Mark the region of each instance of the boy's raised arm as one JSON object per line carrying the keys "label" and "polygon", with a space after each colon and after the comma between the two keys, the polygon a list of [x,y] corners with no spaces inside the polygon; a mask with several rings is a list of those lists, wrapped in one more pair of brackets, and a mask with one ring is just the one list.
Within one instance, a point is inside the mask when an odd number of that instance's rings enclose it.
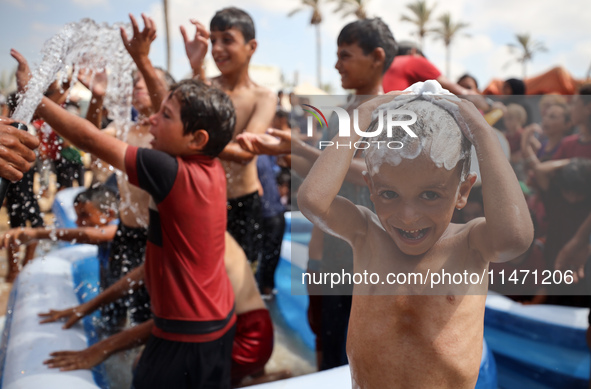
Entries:
{"label": "boy's raised arm", "polygon": [[149,58],[149,53],[151,44],[156,37],[156,27],[154,21],[142,13],[142,17],[144,21],[144,29],[140,32],[137,22],[133,15],[129,14],[133,30],[133,35],[130,41],[127,36],[126,31],[121,26],[121,36],[125,47],[143,76],[147,86],[152,104],[152,107],[155,112],[159,110],[162,102],[165,98],[168,92],[168,88],[161,81],[156,72]]}
{"label": "boy's raised arm", "polygon": [[[94,155],[112,165],[112,166],[125,172],[125,165],[124,160],[127,144],[102,132],[90,122],[67,111],[51,100],[47,97],[43,97],[36,111],[53,129],[77,147]],[[22,71],[17,73],[17,85],[19,85],[21,90],[28,81],[28,71]],[[19,62],[19,68],[25,68],[28,70],[28,63],[21,54],[12,56]]]}
{"label": "boy's raised arm", "polygon": [[[308,174],[298,192],[298,205],[303,214],[316,225],[325,231],[352,243],[358,234],[365,231],[365,220],[358,207],[348,200],[337,195],[349,170],[356,148],[338,148],[334,145],[354,143],[361,138],[356,134],[342,139],[339,134],[332,140],[333,145],[328,147],[322,152]],[[359,107],[359,128],[366,130],[371,122],[372,112],[381,104],[392,99],[392,96],[381,96],[368,101]]]}
{"label": "boy's raised arm", "polygon": [[468,133],[465,134],[475,147],[481,172],[485,222],[475,225],[470,235],[470,247],[479,250],[485,258],[492,258],[496,262],[501,262],[513,259],[526,251],[533,241],[533,225],[525,199],[515,175],[500,146],[498,139],[491,128],[477,109],[470,101],[462,100],[458,104],[462,115],[468,127]]}

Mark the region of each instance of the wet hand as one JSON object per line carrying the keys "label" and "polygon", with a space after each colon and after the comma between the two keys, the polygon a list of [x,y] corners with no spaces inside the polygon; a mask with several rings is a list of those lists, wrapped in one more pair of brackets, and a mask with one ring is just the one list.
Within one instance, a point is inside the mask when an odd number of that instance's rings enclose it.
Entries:
{"label": "wet hand", "polygon": [[50,353],[51,358],[42,362],[50,368],[58,368],[62,371],[68,371],[82,369],[89,369],[101,363],[108,358],[109,355],[100,348],[95,345],[80,351],[61,351]]}
{"label": "wet hand", "polygon": [[24,173],[30,169],[35,160],[36,156],[33,150],[39,146],[39,140],[34,136],[25,131],[18,129],[8,124],[16,122],[14,120],[0,116],[0,176],[11,181],[17,181],[21,179]]}
{"label": "wet hand", "polygon": [[291,153],[291,143],[292,139],[291,132],[286,130],[269,129],[266,134],[261,134],[243,133],[237,136],[237,141],[243,149],[254,154],[278,155]]}
{"label": "wet hand", "polygon": [[46,313],[39,313],[38,316],[44,319],[40,321],[40,324],[55,322],[62,319],[66,318],[67,320],[62,329],[69,329],[82,318],[85,316],[84,309],[83,311],[82,306],[69,308],[64,310],[51,310]]}
{"label": "wet hand", "polygon": [[79,82],[83,84],[86,88],[90,90],[94,96],[103,97],[106,93],[108,80],[107,75],[105,70],[98,72],[92,72],[88,69],[81,69],[77,77]]}
{"label": "wet hand", "polygon": [[189,39],[186,29],[181,25],[180,30],[184,41],[186,53],[191,65],[192,69],[196,72],[200,71],[204,58],[207,53],[210,34],[203,24],[192,18],[190,22],[197,28],[193,40]]}
{"label": "wet hand", "polygon": [[17,228],[11,229],[4,234],[2,241],[2,248],[17,247],[21,245],[26,244],[34,239],[34,232],[32,228],[19,227]]}
{"label": "wet hand", "polygon": [[11,49],[10,53],[13,58],[18,62],[18,65],[16,73],[16,79],[18,91],[22,94],[25,90],[26,86],[31,78],[32,77],[30,69],[27,61],[23,55],[15,49]]}
{"label": "wet hand", "polygon": [[584,269],[588,258],[591,253],[591,247],[587,241],[579,241],[579,239],[573,238],[561,249],[556,258],[555,267],[556,270],[565,271],[569,270],[573,271],[573,281],[576,283],[580,281],[585,276]]}
{"label": "wet hand", "polygon": [[129,15],[131,21],[133,33],[132,39],[130,41],[125,30],[122,26],[121,28],[121,35],[124,45],[131,57],[135,60],[142,58],[147,58],[149,54],[151,44],[156,38],[156,27],[154,21],[142,13],[142,17],[144,21],[144,29],[140,32],[137,22],[132,14]]}

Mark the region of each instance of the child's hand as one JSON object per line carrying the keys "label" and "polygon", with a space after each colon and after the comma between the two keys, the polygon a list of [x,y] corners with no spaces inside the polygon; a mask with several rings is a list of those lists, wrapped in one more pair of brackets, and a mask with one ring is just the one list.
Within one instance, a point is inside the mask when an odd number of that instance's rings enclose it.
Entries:
{"label": "child's hand", "polygon": [[32,76],[28,63],[24,56],[21,53],[14,49],[11,49],[10,53],[13,58],[18,62],[18,65],[16,73],[16,81],[18,90],[21,94],[24,92],[27,84]]}
{"label": "child's hand", "polygon": [[192,18],[190,21],[196,27],[196,31],[193,40],[189,40],[186,29],[181,25],[180,30],[184,41],[186,53],[194,73],[199,74],[204,59],[207,53],[210,34],[203,24]]}
{"label": "child's hand", "polygon": [[108,358],[109,354],[103,351],[96,344],[81,351],[61,351],[50,353],[51,358],[43,362],[43,364],[48,365],[49,368],[58,368],[62,371],[68,371],[82,369],[89,369],[101,363]]}
{"label": "child's hand", "polygon": [[450,102],[457,105],[459,109],[459,113],[467,126],[460,126],[464,134],[470,142],[474,144],[475,138],[478,134],[491,128],[481,113],[472,102],[461,98],[459,102],[448,100]]}
{"label": "child's hand", "polygon": [[83,84],[86,88],[90,90],[94,96],[102,97],[106,94],[108,79],[107,75],[105,71],[91,73],[88,69],[81,69],[77,77],[79,82]]}
{"label": "child's hand", "polygon": [[2,242],[2,247],[5,248],[12,247],[16,247],[27,243],[35,239],[35,232],[33,228],[19,227],[21,228],[17,228],[11,229],[5,233]]}
{"label": "child's hand", "polygon": [[154,21],[142,13],[142,17],[144,21],[144,28],[140,33],[138,25],[133,15],[129,14],[133,31],[133,36],[131,40],[128,39],[125,29],[121,26],[121,36],[125,47],[132,58],[136,61],[142,58],[147,58],[149,54],[151,43],[156,39],[156,27]]}
{"label": "child's hand", "polygon": [[241,147],[245,150],[255,154],[278,155],[291,153],[291,143],[292,137],[290,131],[284,130],[269,129],[267,134],[262,134],[242,133],[237,136],[237,140]]}
{"label": "child's hand", "polygon": [[575,283],[579,282],[585,276],[584,271],[585,265],[589,256],[591,253],[591,247],[589,244],[588,240],[581,241],[575,238],[573,238],[561,249],[556,258],[555,267],[556,270],[564,271],[571,270],[573,273],[573,279]]}
{"label": "child's hand", "polygon": [[85,310],[85,305],[83,304],[76,307],[69,308],[64,310],[51,310],[46,313],[39,313],[38,316],[44,319],[40,321],[40,324],[55,322],[62,319],[67,318],[66,322],[62,328],[64,329],[68,329],[78,322],[82,318],[87,314]]}

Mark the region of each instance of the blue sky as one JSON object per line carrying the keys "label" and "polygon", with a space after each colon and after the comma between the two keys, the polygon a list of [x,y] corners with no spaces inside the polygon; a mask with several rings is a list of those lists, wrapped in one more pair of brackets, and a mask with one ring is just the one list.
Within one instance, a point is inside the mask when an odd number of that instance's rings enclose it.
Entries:
{"label": "blue sky", "polygon": [[[486,85],[492,77],[503,78],[521,75],[521,67],[516,64],[505,66],[513,58],[505,45],[514,41],[515,33],[529,32],[534,38],[543,41],[549,52],[538,54],[528,68],[528,75],[535,75],[556,65],[563,65],[576,77],[583,78],[591,64],[591,34],[588,27],[591,16],[588,0],[568,0],[568,6],[554,0],[499,0],[495,1],[439,0],[435,12],[435,16],[448,11],[455,18],[471,24],[465,32],[471,36],[461,36],[452,47],[452,60],[451,77],[455,78],[467,71],[475,75],[481,85]],[[178,27],[181,23],[189,27],[188,19],[193,16],[207,25],[216,10],[231,5],[241,7],[251,14],[255,21],[259,45],[252,63],[279,66],[288,81],[293,81],[295,71],[299,73],[299,80],[315,84],[316,54],[314,29],[308,24],[310,13],[307,9],[291,17],[287,17],[288,12],[299,6],[300,0],[259,0],[229,1],[169,0],[173,48],[172,74],[179,79],[190,73]],[[65,24],[87,17],[99,22],[113,23],[128,20],[128,12],[138,16],[142,11],[153,17],[159,29],[158,37],[152,46],[151,59],[157,65],[165,65],[162,1],[128,0],[0,0],[3,18],[0,29],[0,71],[11,72],[16,64],[8,54],[11,47],[18,49],[33,63],[39,60],[38,54],[44,41],[57,32]],[[336,91],[340,91],[340,78],[334,67],[336,59],[336,37],[343,26],[354,19],[350,17],[345,19],[333,13],[336,3],[326,2],[321,6],[324,16],[322,27],[322,81],[331,83]],[[400,20],[401,15],[407,13],[404,6],[410,1],[370,0],[368,8],[370,16],[380,16],[388,23],[397,40],[413,39],[413,26]],[[425,48],[426,55],[444,72],[445,54],[442,43],[427,37]]]}

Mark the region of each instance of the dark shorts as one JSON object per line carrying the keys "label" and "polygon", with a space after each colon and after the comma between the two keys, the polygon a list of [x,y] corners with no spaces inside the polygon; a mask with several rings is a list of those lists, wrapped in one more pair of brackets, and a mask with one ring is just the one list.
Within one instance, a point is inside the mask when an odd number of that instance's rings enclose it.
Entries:
{"label": "dark shorts", "polygon": [[234,325],[220,338],[211,342],[193,343],[170,341],[151,335],[146,345],[134,374],[132,386],[135,389],[222,389],[231,388],[231,356],[236,325]]}
{"label": "dark shorts", "polygon": [[241,314],[237,316],[236,327],[236,334],[234,340],[232,354],[232,384],[238,384],[244,378],[262,370],[272,354],[273,348],[273,327],[270,315],[267,309],[258,309]]}
{"label": "dark shorts", "polygon": [[227,202],[228,213],[227,214],[227,230],[243,249],[249,262],[253,263],[257,261],[261,250],[262,234],[261,200],[258,191],[238,198],[230,199]]}
{"label": "dark shorts", "polygon": [[7,205],[6,209],[9,214],[10,228],[25,227],[28,220],[32,228],[44,227],[44,223],[36,197],[33,190],[34,176],[36,169],[33,168],[24,174],[21,180],[10,185],[6,194]]}
{"label": "dark shorts", "polygon": [[264,239],[261,245],[261,257],[256,274],[256,280],[260,290],[263,294],[266,288],[272,289],[275,287],[274,278],[276,268],[280,259],[281,249],[285,228],[285,218],[283,213],[271,217],[262,219],[262,231]]}
{"label": "dark shorts", "polygon": [[[111,251],[107,281],[105,288],[118,281],[119,279],[144,262],[145,251],[147,240],[147,228],[134,228],[128,227],[120,223],[111,247]],[[127,309],[129,309],[131,320],[133,324],[139,324],[151,318],[151,308],[149,296],[145,288],[143,286],[125,299],[120,299],[102,309],[102,316],[109,318],[113,321],[113,325],[125,320]]]}

